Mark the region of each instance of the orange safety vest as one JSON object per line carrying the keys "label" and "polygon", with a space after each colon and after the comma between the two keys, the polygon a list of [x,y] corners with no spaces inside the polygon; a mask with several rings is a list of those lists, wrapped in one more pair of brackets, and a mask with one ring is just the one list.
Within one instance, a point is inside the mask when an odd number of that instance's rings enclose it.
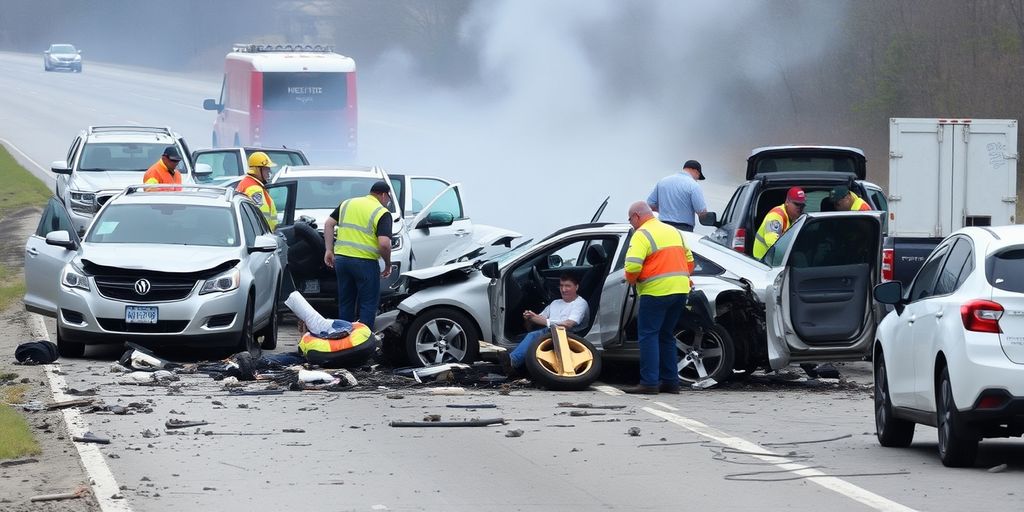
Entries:
{"label": "orange safety vest", "polygon": [[244,194],[251,198],[257,205],[263,214],[272,230],[276,229],[277,219],[277,211],[272,199],[261,181],[251,175],[247,174],[238,184],[236,191]]}
{"label": "orange safety vest", "polygon": [[850,192],[854,200],[851,206],[851,211],[870,211],[871,209],[870,205],[861,198],[852,192]]}
{"label": "orange safety vest", "polygon": [[[775,244],[779,237],[789,229],[790,225],[790,221],[784,204],[772,208],[765,217],[756,233],[752,253],[754,257],[758,259],[762,258],[769,248]],[[777,233],[768,229],[771,222],[779,222],[781,225],[781,231]]]}
{"label": "orange safety vest", "polygon": [[[143,184],[158,184],[181,185],[181,172],[175,171],[173,173],[166,167],[161,159],[152,165],[145,173],[143,179]],[[182,190],[176,187],[168,189],[162,189],[159,191],[165,191]],[[152,190],[157,191],[157,189]]]}
{"label": "orange safety vest", "polygon": [[625,276],[628,282],[637,284],[637,292],[641,295],[661,296],[686,293],[691,289],[689,275],[695,265],[692,253],[685,245],[681,231],[654,218],[644,223],[631,237],[625,260]]}

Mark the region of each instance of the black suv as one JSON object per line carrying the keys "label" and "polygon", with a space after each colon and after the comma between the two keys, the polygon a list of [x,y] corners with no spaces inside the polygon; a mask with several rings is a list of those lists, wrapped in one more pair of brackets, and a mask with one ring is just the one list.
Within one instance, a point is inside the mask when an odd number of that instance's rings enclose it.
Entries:
{"label": "black suv", "polygon": [[746,182],[736,190],[720,217],[712,213],[701,217],[701,224],[716,227],[715,231],[707,237],[714,242],[751,255],[756,232],[768,211],[784,202],[787,190],[795,185],[803,188],[807,197],[806,213],[832,210],[829,194],[832,188],[838,185],[845,185],[876,209],[885,211],[887,204],[881,188],[866,181],[866,160],[862,151],[856,148],[827,146],[778,146],[756,148],[747,159]]}

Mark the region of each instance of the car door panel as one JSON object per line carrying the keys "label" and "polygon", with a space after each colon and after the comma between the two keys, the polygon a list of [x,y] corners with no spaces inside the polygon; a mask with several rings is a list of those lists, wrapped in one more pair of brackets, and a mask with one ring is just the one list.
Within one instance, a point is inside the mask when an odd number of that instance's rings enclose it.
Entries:
{"label": "car door panel", "polygon": [[851,313],[855,311],[862,311],[867,303],[870,266],[866,263],[848,265],[790,269],[789,306],[795,333],[806,345],[837,345],[855,338],[861,329],[863,317]]}
{"label": "car door panel", "polygon": [[64,267],[76,255],[77,251],[47,244],[45,238],[46,234],[53,231],[66,231],[76,244],[80,244],[80,239],[62,203],[55,197],[51,197],[48,201],[36,230],[27,240],[25,248],[25,275],[26,291],[24,302],[27,310],[50,316],[55,316],[58,308],[57,299],[61,274]]}
{"label": "car door panel", "polygon": [[[410,225],[409,233],[412,250],[417,260],[417,268],[423,268],[435,265],[438,258],[446,248],[458,244],[472,244],[472,223],[470,219],[464,217],[459,192],[459,184],[452,184],[443,189],[428,202],[416,215]],[[445,226],[419,227],[428,214],[436,211],[443,211],[453,214],[454,220],[451,225]],[[423,187],[413,186],[413,200],[416,200],[416,190]],[[423,181],[414,177],[413,182]]]}

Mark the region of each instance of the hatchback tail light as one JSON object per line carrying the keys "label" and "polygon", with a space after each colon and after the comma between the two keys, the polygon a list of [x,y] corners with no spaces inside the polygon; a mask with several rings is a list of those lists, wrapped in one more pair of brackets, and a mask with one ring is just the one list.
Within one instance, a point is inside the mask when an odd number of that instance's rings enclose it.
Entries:
{"label": "hatchback tail light", "polygon": [[999,325],[999,320],[1003,314],[1004,310],[1000,304],[992,301],[980,299],[976,299],[968,302],[961,306],[961,315],[963,324],[966,330],[975,332],[996,333],[1002,333],[1001,329]]}
{"label": "hatchback tail light", "polygon": [[894,251],[892,248],[885,248],[882,252],[881,278],[883,282],[893,281],[893,273]]}
{"label": "hatchback tail light", "polygon": [[737,251],[742,253],[745,252],[745,246],[746,232],[745,228],[737,228],[734,233],[734,236],[732,242],[732,248]]}

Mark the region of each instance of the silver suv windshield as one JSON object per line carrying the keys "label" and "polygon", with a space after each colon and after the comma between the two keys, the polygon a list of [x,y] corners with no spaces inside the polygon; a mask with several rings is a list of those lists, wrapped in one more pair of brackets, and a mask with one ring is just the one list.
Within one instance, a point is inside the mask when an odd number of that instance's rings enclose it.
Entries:
{"label": "silver suv windshield", "polygon": [[[279,179],[277,183],[297,182],[296,201],[296,210],[331,209],[338,208],[341,202],[347,199],[368,195],[371,187],[380,178],[368,177],[311,177],[298,179],[286,178]],[[395,201],[393,197],[388,206],[389,211],[395,212]]]}
{"label": "silver suv windshield", "polygon": [[[177,204],[111,204],[103,211],[90,230],[85,241],[89,243],[190,245],[224,247],[240,245],[240,240],[232,208],[224,207]],[[148,192],[154,194],[163,192]]]}
{"label": "silver suv windshield", "polygon": [[60,44],[56,45],[52,45],[50,48],[50,52],[53,53],[63,54],[66,53],[76,53],[76,49],[73,45]]}
{"label": "silver suv windshield", "polygon": [[[80,171],[121,171],[144,172],[159,159],[168,144],[164,143],[87,143],[84,148],[78,166]],[[181,162],[177,167],[181,168]]]}

